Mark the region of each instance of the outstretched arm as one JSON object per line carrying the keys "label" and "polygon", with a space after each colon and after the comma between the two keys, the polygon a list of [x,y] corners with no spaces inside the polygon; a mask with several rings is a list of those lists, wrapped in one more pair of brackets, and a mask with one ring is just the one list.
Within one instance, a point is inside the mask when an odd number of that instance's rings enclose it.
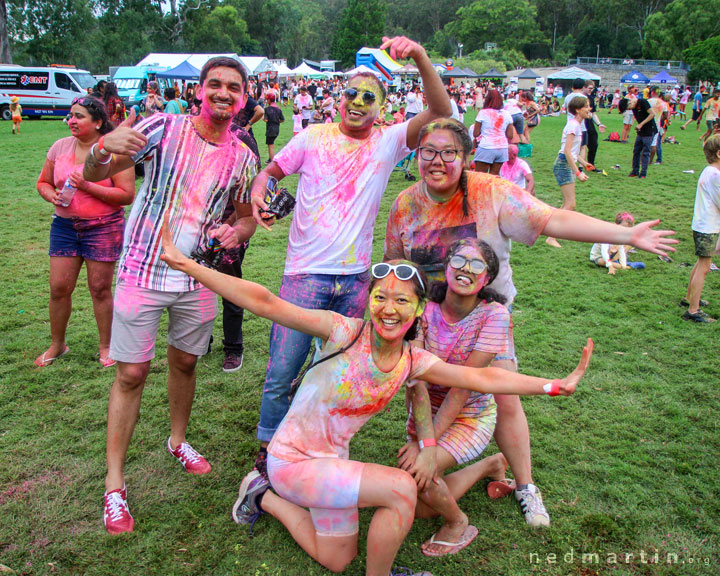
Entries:
{"label": "outstretched arm", "polygon": [[493,367],[477,369],[454,365],[439,361],[432,365],[421,377],[431,383],[451,387],[467,388],[482,393],[521,395],[538,395],[542,394],[567,396],[573,394],[589,363],[594,345],[592,340],[588,339],[587,345],[584,347],[580,362],[574,371],[564,378],[551,381],[547,378],[540,378],[507,371],[502,369]]}
{"label": "outstretched arm", "polygon": [[434,119],[441,117],[450,117],[452,113],[450,101],[442,82],[424,48],[419,44],[403,36],[393,38],[383,37],[383,43],[380,47],[381,51],[389,47],[391,58],[400,59],[412,58],[417,66],[423,82],[428,108],[414,117],[409,121],[407,133],[407,146],[412,149],[416,148],[420,129]]}
{"label": "outstretched arm", "polygon": [[299,307],[281,299],[259,284],[233,277],[207,268],[188,258],[180,252],[173,242],[166,215],[162,230],[162,239],[163,253],[160,258],[172,268],[185,273],[194,278],[211,290],[226,299],[258,316],[265,318],[284,326],[324,340],[328,339],[332,326],[332,313],[325,310],[310,310]]}
{"label": "outstretched arm", "polygon": [[657,230],[653,229],[660,221],[659,219],[640,223],[630,228],[607,222],[577,212],[558,209],[553,211],[551,216],[542,232],[544,235],[571,240],[592,243],[629,244],[646,251],[661,255],[667,255],[667,251],[675,251],[674,245],[679,241],[669,237],[676,233],[670,230]]}
{"label": "outstretched arm", "polygon": [[102,137],[105,153],[101,153],[99,145],[94,145],[86,157],[82,175],[86,181],[95,182],[105,179],[135,165],[132,156],[141,150],[147,143],[147,139],[143,134],[131,128],[137,117],[133,108],[128,117],[111,132]]}

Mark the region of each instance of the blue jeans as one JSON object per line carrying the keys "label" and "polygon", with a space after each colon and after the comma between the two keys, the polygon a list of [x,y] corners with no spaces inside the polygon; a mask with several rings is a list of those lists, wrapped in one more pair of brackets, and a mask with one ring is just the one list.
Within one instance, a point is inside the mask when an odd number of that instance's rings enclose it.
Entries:
{"label": "blue jeans", "polygon": [[[305,362],[312,343],[312,337],[303,333],[273,323],[270,336],[269,358],[257,432],[257,438],[262,442],[269,442],[288,411],[291,382],[296,378]],[[279,295],[282,299],[307,309],[330,310],[349,317],[363,318],[367,302],[370,275],[368,271],[359,274],[349,275],[330,275],[318,274],[284,275]]]}
{"label": "blue jeans", "polygon": [[646,176],[648,167],[653,136],[642,136],[638,135],[635,141],[633,150],[632,171],[633,174],[641,176]]}

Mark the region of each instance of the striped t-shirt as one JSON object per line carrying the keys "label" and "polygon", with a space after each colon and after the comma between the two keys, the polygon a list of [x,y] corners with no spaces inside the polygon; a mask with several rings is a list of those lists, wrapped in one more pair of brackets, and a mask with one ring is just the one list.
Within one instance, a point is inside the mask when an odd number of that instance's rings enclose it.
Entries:
{"label": "striped t-shirt", "polygon": [[154,114],[138,124],[135,129],[147,137],[148,143],[134,158],[135,162],[145,161],[145,178],[132,206],[125,230],[124,250],[118,266],[118,280],[129,284],[160,291],[187,292],[201,287],[198,282],[185,274],[170,268],[161,260],[161,228],[165,214],[169,212],[169,223],[173,240],[181,252],[188,257],[195,250],[207,245],[209,231],[221,224],[223,212],[228,201],[234,199],[245,203],[249,202],[249,185],[255,174],[254,155],[233,133],[222,146],[209,142],[198,134],[190,117],[165,114]]}
{"label": "striped t-shirt", "polygon": [[[419,340],[423,340],[425,349],[449,364],[464,365],[473,351],[502,354],[507,351],[511,317],[506,307],[496,302],[490,303],[480,302],[471,313],[456,323],[448,323],[443,315],[439,303],[428,302],[423,315],[425,330],[419,336]],[[472,392],[460,414],[464,417],[475,417],[478,410],[484,410],[487,403],[487,395],[476,392]],[[434,415],[444,400],[449,388],[428,383],[427,386]],[[414,434],[414,424],[411,417],[408,423],[409,433]]]}

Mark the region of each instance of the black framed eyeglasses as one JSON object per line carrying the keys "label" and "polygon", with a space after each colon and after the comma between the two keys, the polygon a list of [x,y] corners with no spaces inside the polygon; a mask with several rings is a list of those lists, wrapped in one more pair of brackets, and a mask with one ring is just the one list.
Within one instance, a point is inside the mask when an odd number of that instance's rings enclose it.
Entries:
{"label": "black framed eyeglasses", "polygon": [[[371,104],[375,102],[377,98],[376,93],[369,91],[365,91],[362,93],[362,97],[365,104]],[[354,100],[358,95],[359,91],[355,88],[349,87],[344,92],[345,97],[350,100]]]}
{"label": "black framed eyeglasses", "polygon": [[470,266],[470,271],[474,274],[482,274],[487,268],[487,264],[483,260],[477,259],[468,259],[461,255],[457,254],[450,258],[449,263],[451,267],[457,270],[462,270],[469,262]]}
{"label": "black framed eyeglasses", "polygon": [[387,263],[378,263],[372,266],[371,271],[374,278],[379,279],[387,277],[392,271],[399,280],[408,281],[414,276],[416,276],[424,292],[425,286],[417,269],[413,266],[406,264],[400,264],[394,265]]}
{"label": "black framed eyeglasses", "polygon": [[439,154],[442,161],[446,163],[450,163],[454,162],[460,150],[452,149],[436,150],[432,148],[424,147],[420,147],[419,150],[421,159],[428,162],[432,162],[438,154]]}

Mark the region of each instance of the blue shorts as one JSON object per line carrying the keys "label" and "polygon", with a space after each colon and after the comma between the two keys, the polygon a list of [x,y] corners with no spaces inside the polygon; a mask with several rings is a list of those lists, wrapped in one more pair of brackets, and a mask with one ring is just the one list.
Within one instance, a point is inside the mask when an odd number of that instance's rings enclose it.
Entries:
{"label": "blue shorts", "polygon": [[109,215],[91,219],[65,218],[53,214],[50,235],[49,257],[81,257],[87,260],[103,262],[116,262],[120,257],[123,246],[124,229],[125,223],[123,209]]}
{"label": "blue shorts", "polygon": [[561,186],[574,183],[576,178],[564,154],[560,153],[553,164],[553,172],[556,178],[558,185]]}
{"label": "blue shorts", "polygon": [[522,113],[512,114],[512,122],[515,129],[518,135],[522,135],[524,131],[524,117]]}
{"label": "blue shorts", "polygon": [[482,148],[478,147],[473,161],[487,163],[485,164],[502,163],[507,162],[508,158],[508,151],[507,147],[499,149]]}

